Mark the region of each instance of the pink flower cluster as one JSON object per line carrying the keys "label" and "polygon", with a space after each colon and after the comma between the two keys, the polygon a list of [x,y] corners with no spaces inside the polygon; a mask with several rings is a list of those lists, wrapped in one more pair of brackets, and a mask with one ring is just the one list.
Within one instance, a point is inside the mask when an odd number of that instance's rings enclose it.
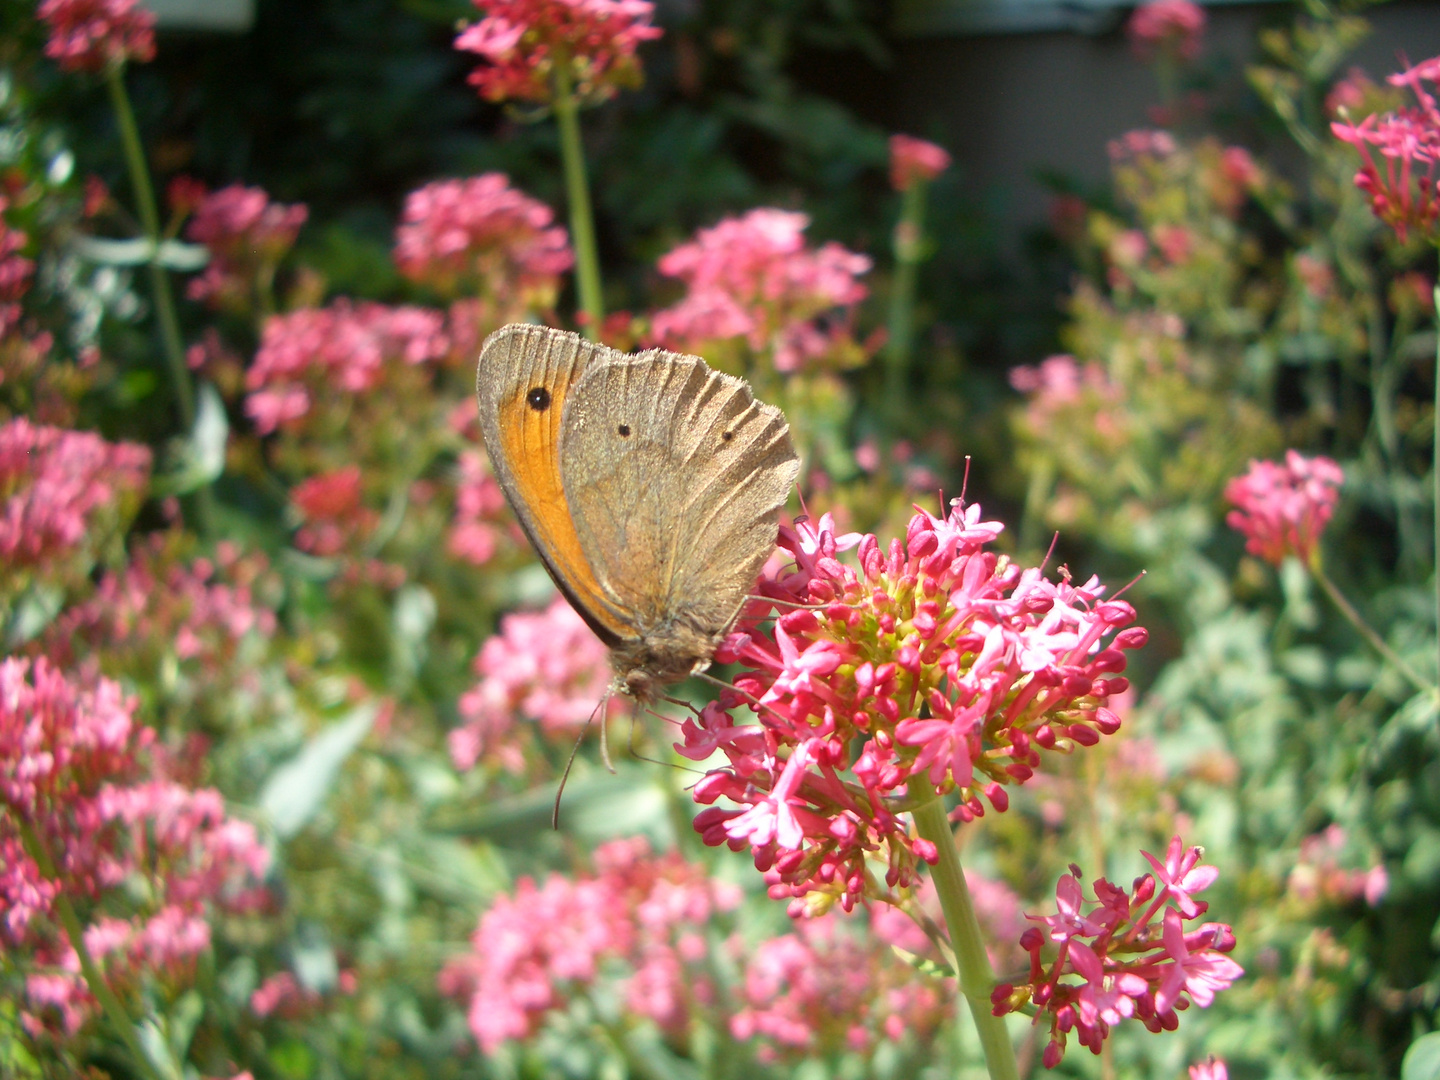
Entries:
{"label": "pink flower cluster", "polygon": [[[280,260],[290,250],[309,213],[305,205],[271,202],[265,190],[234,184],[199,198],[186,232],[188,238],[203,245],[210,251],[210,261],[203,274],[189,283],[186,294],[192,299],[205,301],[220,309],[245,312],[251,308],[256,289],[266,290]],[[183,202],[195,197],[187,194]]]}
{"label": "pink flower cluster", "polygon": [[[509,772],[521,772],[524,766],[523,746],[512,735],[517,714],[536,720],[543,735],[570,735],[590,717],[606,693],[612,675],[605,647],[563,597],[557,597],[543,612],[514,612],[501,619],[499,633],[485,641],[473,665],[480,681],[460,699],[458,708],[463,724],[449,734],[449,749],[457,769],[470,769],[483,758],[492,759]],[[608,706],[612,712],[622,707],[617,698]]]}
{"label": "pink flower cluster", "polygon": [[[1245,972],[1228,955],[1236,941],[1229,925],[1208,922],[1187,931],[1184,924],[1205,914],[1207,903],[1192,898],[1216,881],[1218,870],[1198,863],[1203,853],[1197,846],[1186,849],[1178,836],[1170,843],[1164,862],[1144,851],[1153,871],[1137,879],[1130,893],[1102,878],[1096,882],[1094,906],[1087,911],[1075,867],[1058,881],[1056,915],[1028,917],[1047,928],[1032,927],[1021,937],[1021,945],[1030,955],[1030,974],[1024,985],[1000,984],[992,993],[993,1013],[1001,1016],[1034,1002],[1036,1024],[1049,1017],[1050,1039],[1041,1059],[1047,1068],[1055,1067],[1063,1056],[1069,1033],[1075,1032],[1081,1045],[1098,1055],[1112,1027],[1133,1017],[1154,1033],[1177,1028],[1179,1012],[1194,1004],[1203,1008]],[[1048,942],[1059,947],[1048,967],[1041,958]]]}
{"label": "pink flower cluster", "polygon": [[1190,0],[1151,0],[1136,8],[1127,26],[1127,30],[1137,55],[1147,60],[1158,52],[1171,54],[1189,60],[1198,55],[1202,44],[1202,33],[1206,23],[1206,15],[1202,7]]}
{"label": "pink flower cluster", "polygon": [[791,932],[762,942],[751,950],[744,967],[743,1003],[730,1019],[729,1028],[735,1039],[760,1039],[759,1058],[768,1062],[788,1053],[814,1059],[842,1049],[868,1056],[882,1037],[896,1043],[908,1035],[923,1042],[931,1038],[952,1010],[940,981],[923,977],[895,959],[886,945],[838,916],[803,921]]}
{"label": "pink flower cluster", "polygon": [[1276,566],[1292,555],[1309,564],[1315,556],[1319,539],[1334,510],[1345,475],[1338,464],[1323,456],[1307,458],[1293,450],[1288,450],[1283,464],[1269,461],[1252,461],[1246,473],[1229,481],[1223,494],[1236,508],[1228,513],[1226,523],[1246,536],[1246,551]]}
{"label": "pink flower cluster", "polygon": [[641,42],[661,37],[662,31],[650,23],[655,5],[647,0],[473,0],[486,17],[464,28],[455,41],[455,49],[478,54],[486,63],[471,73],[469,80],[485,99],[496,102],[511,100],[545,103],[553,101],[556,64],[567,65],[574,92],[581,101],[599,102],[613,95],[618,87],[639,85],[641,74],[636,51]]}
{"label": "pink flower cluster", "polygon": [[49,24],[50,36],[45,47],[45,54],[55,60],[64,70],[99,72],[110,66],[130,61],[149,62],[155,55],[154,14],[132,0],[43,0],[37,10],[38,17]]}
{"label": "pink flower cluster", "polygon": [[1134,129],[1107,143],[1107,152],[1112,162],[1118,163],[1140,158],[1165,158],[1175,153],[1178,147],[1173,136],[1167,131],[1156,129]]}
{"label": "pink flower cluster", "polygon": [[[922,801],[956,792],[960,803],[951,816],[965,822],[1008,804],[1006,785],[1028,781],[1042,765],[1041,752],[1093,745],[1121,724],[1106,702],[1127,689],[1125,651],[1146,643],[1129,603],[1105,599],[1098,579],[1075,586],[1064,569],[1054,583],[985,549],[1004,528],[957,500],[943,519],[918,510],[902,539],[883,549],[874,535],[836,535],[830,517],[781,530],[780,545],[795,558],[794,568],[761,577],[759,599],[715,656],[745,665],[731,689],[684,726],[680,754],[699,762],[721,752],[728,764],[707,773],[692,792],[702,805],[726,798],[739,808],[711,806],[693,824],[708,843],[750,849],[775,898],[792,898],[791,912],[819,913],[837,901],[847,911],[864,897],[890,898],[872,877],[871,860],[888,862],[885,886],[904,889],[915,883],[917,863],[938,857],[932,843],[914,835],[906,810]],[[759,725],[736,726],[730,711],[745,704],[759,713]],[[774,601],[781,611],[772,634],[759,630]],[[859,571],[836,558],[847,548],[857,548]]]}
{"label": "pink flower cluster", "polygon": [[[741,338],[757,353],[769,353],[777,370],[790,373],[832,351],[838,339],[847,334],[854,307],[868,294],[858,277],[870,270],[871,260],[832,242],[815,249],[807,248],[802,235],[809,222],[804,214],[763,207],[699,231],[693,240],[666,254],[658,264],[661,273],[684,281],[689,292],[678,304],[654,314],[651,333],[658,343],[692,352],[703,352],[705,343]],[[838,311],[844,317],[835,325],[826,326],[824,317]]]}
{"label": "pink flower cluster", "polygon": [[1383,864],[1378,864],[1365,871],[1344,869],[1338,863],[1346,842],[1346,831],[1337,824],[1333,824],[1323,831],[1301,840],[1299,858],[1288,877],[1286,888],[1289,895],[1307,904],[1319,901],[1335,904],[1346,904],[1362,898],[1371,908],[1378,907],[1388,891],[1389,883],[1388,874]]}
{"label": "pink flower cluster", "polygon": [[73,1035],[94,1007],[73,944],[59,927],[54,910],[62,894],[84,912],[95,906],[83,942],[113,985],[127,985],[142,971],[177,977],[210,942],[208,913],[213,906],[239,910],[255,903],[255,883],[266,871],[269,857],[250,826],[227,817],[220,794],[148,775],[143,759],[155,733],[133,723],[134,703],[110,680],[72,681],[47,661],[11,658],[0,661],[0,868],[0,941],[32,959],[25,978],[29,1006],[23,1022],[34,1033],[51,1027]]}
{"label": "pink flower cluster", "polygon": [[512,187],[506,175],[494,172],[463,180],[439,181],[408,194],[397,231],[394,257],[400,272],[410,279],[428,285],[447,297],[467,294],[504,295],[511,292],[553,300],[559,277],[575,262],[564,226],[556,225],[551,208]]}
{"label": "pink flower cluster", "polygon": [[448,537],[447,548],[456,557],[477,566],[483,566],[492,559],[505,541],[513,537],[517,530],[509,513],[505,498],[484,454],[478,450],[466,450],[459,455],[455,515]]}
{"label": "pink flower cluster", "polygon": [[214,558],[177,559],[165,534],[157,534],[141,542],[130,563],[120,572],[106,572],[89,600],[64,610],[40,642],[49,659],[68,665],[78,660],[77,651],[102,652],[123,662],[128,659],[156,670],[162,662],[152,652],[158,647],[209,678],[236,657],[240,641],[252,634],[269,638],[278,628],[274,612],[257,601],[256,586],[267,565],[262,557],[244,556],[230,540],[217,542]]}
{"label": "pink flower cluster", "polygon": [[362,393],[379,384],[387,364],[394,362],[416,365],[444,359],[450,347],[441,313],[410,306],[390,307],[372,301],[355,304],[343,299],[326,308],[300,310],[270,317],[264,325],[260,347],[246,376],[247,397],[244,408],[262,435],[305,418],[314,401]]}
{"label": "pink flower cluster", "polygon": [[666,1032],[685,1032],[692,1010],[714,1003],[716,989],[701,963],[711,950],[700,929],[714,915],[737,907],[740,890],[708,878],[703,868],[676,855],[652,856],[644,839],[612,841],[596,849],[594,874],[567,878],[554,874],[541,885],[522,877],[512,896],[501,896],[481,918],[473,939],[475,951],[449,964],[439,977],[442,992],[468,1001],[470,1027],[483,1052],[491,1053],[508,1040],[524,1039],[538,1030],[547,1015],[596,984],[607,961],[623,963],[627,971],[616,990],[632,1015],[649,1019]]}
{"label": "pink flower cluster", "polygon": [[931,182],[950,165],[951,157],[944,149],[930,142],[902,134],[895,134],[889,139],[891,185],[895,190],[903,192],[908,190],[917,182]]}
{"label": "pink flower cluster", "polygon": [[1102,365],[1094,361],[1081,364],[1070,355],[1055,355],[1034,366],[1024,365],[1012,369],[1009,380],[1014,389],[1030,396],[1025,420],[1036,433],[1042,432],[1051,427],[1062,413],[1073,407],[1087,406],[1091,411],[1087,421],[1095,431],[1108,439],[1118,439],[1126,427],[1123,387],[1112,380]]}
{"label": "pink flower cluster", "polygon": [[69,555],[94,534],[105,515],[118,515],[126,504],[135,504],[147,485],[152,454],[146,447],[128,443],[110,443],[92,433],[37,425],[22,416],[0,427],[0,557],[11,570],[20,567],[44,568]]}
{"label": "pink flower cluster", "polygon": [[[1440,241],[1440,148],[1440,111],[1434,94],[1423,86],[1427,81],[1433,90],[1440,86],[1440,57],[1435,57],[1388,77],[1391,85],[1411,88],[1418,105],[1367,117],[1358,124],[1335,120],[1330,127],[1335,136],[1359,149],[1365,162],[1353,181],[1370,198],[1373,214],[1395,230],[1402,244],[1412,227],[1428,239]],[[1384,164],[1383,175],[1372,154],[1371,146],[1377,149]]]}
{"label": "pink flower cluster", "polygon": [[[20,322],[21,310],[18,302],[28,289],[34,268],[33,261],[19,254],[28,240],[27,234],[22,231],[10,228],[0,217],[0,337],[7,335]],[[0,215],[8,208],[9,201],[0,195]]]}

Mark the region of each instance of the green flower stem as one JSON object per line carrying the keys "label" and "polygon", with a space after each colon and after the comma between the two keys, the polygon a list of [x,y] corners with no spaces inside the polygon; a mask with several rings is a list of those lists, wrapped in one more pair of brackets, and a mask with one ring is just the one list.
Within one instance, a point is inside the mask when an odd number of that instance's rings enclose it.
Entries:
{"label": "green flower stem", "polygon": [[[1440,279],[1438,279],[1431,295],[1437,334],[1437,353],[1435,401],[1433,460],[1434,506],[1435,532],[1433,549],[1437,611],[1437,644],[1440,644]],[[1440,674],[1439,666],[1436,674]]]}
{"label": "green flower stem", "polygon": [[[132,1057],[139,1073],[151,1080],[162,1080],[140,1043],[132,1020],[88,952],[80,922],[73,906],[63,888],[57,892],[55,906],[63,928],[77,954],[84,979],[91,992],[100,1003],[106,1016]],[[23,845],[44,877],[54,880],[57,876],[53,861],[41,837],[26,820],[17,818],[18,825]]]}
{"label": "green flower stem", "polygon": [[555,99],[553,105],[559,132],[562,163],[565,176],[571,228],[576,258],[576,276],[580,307],[588,315],[584,333],[587,338],[596,339],[604,318],[604,309],[594,225],[578,118],[578,105],[573,90],[573,82],[567,56],[557,53],[554,66]]}
{"label": "green flower stem", "polygon": [[107,84],[120,131],[122,143],[142,227],[151,245],[150,271],[153,295],[164,349],[184,429],[187,433],[193,429],[196,410],[195,397],[184,355],[178,321],[166,270],[160,260],[161,231],[153,188],[133,111],[124,83],[122,65],[111,65],[106,72]]}
{"label": "green flower stem", "polygon": [[907,379],[913,340],[914,307],[917,273],[922,254],[924,212],[927,183],[917,178],[904,193],[901,215],[896,227],[894,239],[895,272],[891,296],[886,353],[886,401],[892,416],[902,416],[907,394]]}
{"label": "green flower stem", "polygon": [[967,1000],[980,1038],[991,1080],[1018,1080],[1017,1063],[1003,1018],[992,1015],[990,997],[995,981],[943,801],[935,799],[912,811],[919,834],[938,848],[939,860],[932,872],[956,958],[958,988]]}
{"label": "green flower stem", "polygon": [[1314,577],[1334,605],[1378,653],[1391,664],[1420,692],[1435,695],[1440,694],[1435,684],[1426,680],[1388,645],[1385,641],[1363,618],[1318,565],[1310,567]]}

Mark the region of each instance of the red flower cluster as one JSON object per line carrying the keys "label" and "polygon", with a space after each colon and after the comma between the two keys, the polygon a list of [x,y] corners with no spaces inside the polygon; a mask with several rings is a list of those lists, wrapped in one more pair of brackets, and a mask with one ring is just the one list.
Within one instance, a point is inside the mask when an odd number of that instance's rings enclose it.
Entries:
{"label": "red flower cluster", "polygon": [[87,686],[72,681],[47,661],[10,658],[0,662],[0,907],[0,941],[32,959],[25,982],[30,1008],[23,1020],[32,1033],[52,1026],[71,1034],[80,1028],[93,1005],[73,944],[59,927],[54,910],[62,892],[78,906],[108,898],[107,913],[94,915],[84,933],[84,944],[113,984],[129,984],[143,971],[173,977],[210,944],[208,912],[213,905],[238,911],[255,902],[254,882],[267,870],[268,854],[249,825],[226,817],[220,794],[148,775],[143,759],[155,733],[133,723],[134,701],[125,698],[117,684],[102,678]]}
{"label": "red flower cluster", "polygon": [[[1369,116],[1357,124],[1337,120],[1330,125],[1335,136],[1359,149],[1365,163],[1355,177],[1355,184],[1370,198],[1372,211],[1381,221],[1392,227],[1403,244],[1411,227],[1430,240],[1440,240],[1440,128],[1440,111],[1434,94],[1424,88],[1427,81],[1433,89],[1440,86],[1440,57],[1435,57],[1388,77],[1393,86],[1409,86],[1418,101],[1417,106]],[[1384,165],[1383,175],[1371,152],[1372,145],[1378,150]]]}
{"label": "red flower cluster", "polygon": [[[199,198],[185,235],[208,248],[212,259],[202,275],[188,283],[187,296],[226,310],[248,310],[257,287],[266,289],[280,259],[290,250],[309,213],[305,205],[271,202],[265,190],[235,184]],[[172,185],[172,201],[182,208],[197,197],[186,185]]]}
{"label": "red flower cluster", "polygon": [[1238,508],[1228,513],[1226,523],[1247,536],[1246,551],[1278,566],[1291,554],[1308,564],[1315,555],[1319,539],[1333,513],[1345,475],[1337,463],[1321,455],[1310,459],[1290,449],[1283,464],[1267,461],[1252,461],[1246,474],[1232,479],[1225,488],[1225,498]]}
{"label": "red flower cluster", "polygon": [[[1127,689],[1125,652],[1147,641],[1129,603],[1101,599],[1104,589],[1095,578],[1077,587],[1063,570],[1057,583],[984,549],[1004,527],[957,501],[944,519],[919,510],[905,536],[883,550],[874,535],[836,536],[830,518],[781,529],[781,546],[795,557],[794,569],[761,578],[761,599],[717,652],[717,660],[745,664],[732,689],[684,726],[680,754],[699,762],[720,751],[729,763],[708,773],[694,788],[695,800],[707,805],[724,796],[742,808],[710,807],[694,823],[707,843],[750,848],[775,897],[792,897],[792,912],[818,913],[836,902],[848,911],[863,897],[889,897],[868,868],[872,857],[888,861],[885,886],[902,889],[915,883],[917,861],[934,862],[934,846],[913,834],[906,810],[954,791],[961,801],[952,816],[966,822],[986,812],[982,796],[998,811],[1009,806],[1005,785],[1026,782],[1042,764],[1040,751],[1092,745],[1121,726],[1107,699]],[[759,714],[759,726],[736,726],[730,711],[746,703]],[[782,608],[772,636],[757,629],[774,605]],[[860,571],[838,561],[839,551],[857,547]]]}
{"label": "red flower cluster", "polygon": [[646,0],[473,0],[487,17],[464,28],[455,41],[455,49],[479,54],[487,63],[470,74],[469,80],[488,101],[514,100],[547,103],[553,99],[555,65],[564,63],[569,69],[574,93],[583,101],[597,102],[612,96],[618,87],[638,85],[642,77],[636,51],[641,42],[661,37],[662,31],[649,23],[655,6]]}
{"label": "red flower cluster", "polygon": [[36,12],[39,18],[50,24],[50,37],[45,46],[45,54],[55,60],[64,70],[99,72],[109,66],[132,60],[146,63],[155,57],[154,14],[131,0],[43,0]]}
{"label": "red flower cluster", "polygon": [[[1236,942],[1229,925],[1207,922],[1187,932],[1183,923],[1197,919],[1208,910],[1205,902],[1192,899],[1216,880],[1217,869],[1199,864],[1202,848],[1184,848],[1180,837],[1173,838],[1163,863],[1148,852],[1143,853],[1154,871],[1136,880],[1130,893],[1102,878],[1095,883],[1096,905],[1086,912],[1076,867],[1057,884],[1057,913],[1052,916],[1027,916],[1049,929],[1029,928],[1020,940],[1031,959],[1029,980],[1023,985],[1001,984],[991,994],[996,1016],[1015,1011],[1031,1001],[1037,1006],[1036,1023],[1049,1016],[1052,1038],[1042,1055],[1046,1068],[1054,1068],[1063,1056],[1069,1032],[1075,1031],[1081,1044],[1098,1055],[1110,1029],[1123,1019],[1137,1018],[1153,1033],[1177,1028],[1178,1014],[1192,1003],[1206,1008],[1216,995],[1245,973],[1227,954]],[[1060,946],[1048,968],[1040,959],[1047,941]],[[1078,978],[1080,982],[1061,982],[1066,977]]]}
{"label": "red flower cluster", "polygon": [[[111,444],[93,433],[37,425],[22,416],[0,427],[0,553],[11,574],[19,567],[44,568],[68,556],[92,536],[102,515],[119,513],[119,504],[136,501],[147,485],[151,456],[147,447],[128,443]],[[8,573],[0,575],[2,592]]]}
{"label": "red flower cluster", "polygon": [[944,149],[930,142],[901,134],[890,136],[889,144],[890,158],[890,175],[892,187],[898,191],[906,191],[916,183],[932,181],[950,165],[951,157]]}
{"label": "red flower cluster", "polygon": [[677,304],[654,314],[651,328],[656,342],[670,347],[703,354],[705,343],[743,337],[753,351],[771,353],[775,369],[788,373],[829,353],[842,329],[823,325],[821,317],[840,309],[847,321],[868,290],[857,278],[869,270],[872,260],[832,242],[812,251],[805,246],[803,234],[809,222],[805,214],[762,208],[698,231],[694,240],[671,251],[657,265],[662,274],[685,281],[689,293]]}
{"label": "red flower cluster", "polygon": [[260,347],[246,376],[247,397],[245,409],[261,434],[267,434],[308,414],[314,397],[329,398],[337,393],[356,394],[372,388],[380,379],[386,362],[402,361],[411,366],[445,358],[450,348],[442,313],[415,307],[390,307],[369,301],[356,305],[342,299],[326,309],[302,309],[266,320]]}
{"label": "red flower cluster", "polygon": [[379,514],[364,505],[362,499],[362,472],[359,465],[353,464],[339,470],[310,477],[298,484],[291,492],[292,504],[305,522],[297,533],[295,543],[299,550],[321,557],[334,556],[368,537],[379,522]]}
{"label": "red flower cluster", "polygon": [[481,918],[473,939],[475,951],[451,963],[440,976],[442,992],[468,1000],[470,1027],[483,1052],[491,1053],[508,1040],[526,1038],[537,1030],[548,1013],[563,1008],[568,999],[597,983],[606,961],[623,961],[629,972],[616,989],[627,1010],[671,1032],[685,1032],[691,1009],[713,1003],[715,988],[701,965],[710,946],[697,930],[715,913],[733,909],[740,901],[739,889],[708,878],[703,868],[676,855],[652,856],[644,839],[612,841],[595,853],[596,874],[570,879],[554,874],[542,885],[522,877],[512,896],[501,896]]}
{"label": "red flower cluster", "polygon": [[1152,0],[1136,8],[1127,26],[1127,30],[1137,55],[1147,60],[1157,52],[1169,52],[1186,59],[1192,59],[1199,53],[1202,42],[1201,36],[1206,22],[1206,15],[1202,7],[1190,0]]}

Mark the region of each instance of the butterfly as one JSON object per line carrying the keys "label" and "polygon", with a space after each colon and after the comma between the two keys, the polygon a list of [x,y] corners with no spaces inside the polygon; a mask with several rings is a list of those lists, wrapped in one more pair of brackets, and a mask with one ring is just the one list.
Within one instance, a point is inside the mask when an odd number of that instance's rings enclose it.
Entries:
{"label": "butterfly", "polygon": [[779,408],[756,401],[746,381],[710,369],[700,358],[656,349],[629,355],[570,333],[537,325],[511,324],[490,335],[483,344],[476,375],[481,433],[499,484],[550,575],[573,607],[610,650],[616,691],[648,704],[660,688],[704,669],[734,622],[777,540],[779,516],[800,469],[787,422]]}

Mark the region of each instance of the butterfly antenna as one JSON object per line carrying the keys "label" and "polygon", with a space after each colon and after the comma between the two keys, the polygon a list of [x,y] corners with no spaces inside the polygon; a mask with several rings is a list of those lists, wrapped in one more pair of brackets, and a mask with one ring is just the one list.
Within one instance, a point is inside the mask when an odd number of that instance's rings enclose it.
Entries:
{"label": "butterfly antenna", "polygon": [[[697,719],[701,717],[700,711],[689,701],[666,695],[661,695],[661,700],[685,709],[695,715]],[[656,717],[667,721],[670,719],[661,714],[652,712]]]}
{"label": "butterfly antenna", "polygon": [[[552,811],[552,830],[558,831],[560,807],[564,791],[576,756],[590,725],[595,719],[596,715],[606,708],[612,694],[607,690],[600,702],[587,719],[575,741],[566,762],[558,787]],[[604,722],[602,718],[602,757],[604,754]],[[604,759],[609,767],[608,756]],[[616,771],[611,767],[610,772]]]}

